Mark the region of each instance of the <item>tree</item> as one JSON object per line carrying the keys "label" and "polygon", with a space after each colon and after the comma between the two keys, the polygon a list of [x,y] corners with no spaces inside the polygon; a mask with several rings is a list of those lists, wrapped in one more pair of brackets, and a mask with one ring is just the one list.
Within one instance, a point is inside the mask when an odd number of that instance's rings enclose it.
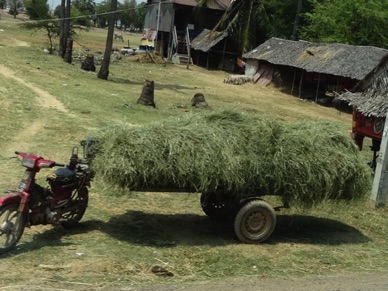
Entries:
{"label": "tree", "polygon": [[77,8],[83,15],[90,15],[94,14],[95,10],[95,4],[93,0],[74,0],[72,3],[73,7]]}
{"label": "tree", "polygon": [[297,5],[299,0],[262,0],[263,5],[268,19],[268,24],[265,28],[265,38],[274,37],[279,37],[281,38],[290,39],[292,34],[293,29],[293,25],[295,18],[295,13],[297,10]]}
{"label": "tree", "polygon": [[46,19],[50,18],[49,11],[49,5],[47,4],[47,0],[25,0],[25,6],[27,14],[31,20],[36,20]]}
{"label": "tree", "polygon": [[144,21],[147,9],[146,7],[146,3],[144,1],[136,6],[136,10],[135,19],[133,24],[135,28],[138,28],[142,30],[144,25]]}
{"label": "tree", "polygon": [[301,30],[301,35],[304,39],[312,41],[331,42],[336,42],[354,45],[367,45],[388,48],[388,2],[385,0],[366,0],[362,1],[356,0],[324,0],[320,1],[314,0],[310,0],[313,5],[313,10],[309,13],[304,13],[307,23]]}
{"label": "tree", "polygon": [[0,9],[5,9],[6,7],[7,1],[5,0],[0,0]]}
{"label": "tree", "polygon": [[15,19],[17,14],[18,16],[18,9],[22,7],[23,5],[22,1],[18,0],[11,0],[7,3],[9,3],[9,11],[8,13],[14,16]]}
{"label": "tree", "polygon": [[121,26],[124,26],[124,29],[129,28],[132,24],[133,26],[136,16],[136,0],[124,0],[124,4],[119,4],[119,10],[121,11],[118,16],[120,20]]}
{"label": "tree", "polygon": [[[90,26],[90,21],[93,16],[95,13],[95,4],[93,0],[76,0],[72,2],[71,15],[71,16],[75,18],[74,20],[76,20],[74,22],[80,25],[88,27]],[[81,16],[85,16],[86,17],[81,17]]]}
{"label": "tree", "polygon": [[293,27],[293,31],[291,37],[292,40],[296,40],[299,28],[300,18],[300,14],[302,10],[303,6],[303,0],[298,0],[297,8],[295,18]]}
{"label": "tree", "polygon": [[55,43],[59,35],[59,26],[57,21],[53,20],[44,20],[42,21],[30,22],[26,22],[20,25],[23,29],[33,30],[33,33],[36,33],[37,31],[44,30],[46,34],[47,40],[47,48],[50,54],[54,53],[55,47]]}
{"label": "tree", "polygon": [[107,80],[107,79],[109,75],[109,67],[111,54],[113,43],[113,37],[115,25],[115,15],[114,15],[117,9],[117,0],[111,0],[111,6],[110,13],[108,19],[108,30],[104,55],[99,72],[98,73],[98,78]]}
{"label": "tree", "polygon": [[110,1],[103,1],[100,3],[96,4],[96,19],[94,19],[95,25],[98,27],[102,28],[106,27],[108,20],[108,14],[105,14],[110,11],[111,3]]}

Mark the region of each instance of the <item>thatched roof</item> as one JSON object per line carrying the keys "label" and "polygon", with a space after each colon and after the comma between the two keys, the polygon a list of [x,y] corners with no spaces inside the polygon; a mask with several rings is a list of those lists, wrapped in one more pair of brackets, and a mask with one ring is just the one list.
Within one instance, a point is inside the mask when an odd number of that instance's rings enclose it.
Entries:
{"label": "thatched roof", "polygon": [[222,40],[227,36],[227,32],[221,32],[204,29],[196,38],[192,40],[191,44],[191,48],[205,52],[209,50],[215,45]]}
{"label": "thatched roof", "polygon": [[385,117],[388,109],[388,67],[383,71],[379,75],[374,77],[371,83],[367,89],[363,92],[355,93],[347,92],[342,94],[337,98],[347,102],[351,105],[356,107],[358,111],[366,116]]}
{"label": "thatched roof", "polygon": [[388,50],[369,46],[356,46],[334,43],[315,43],[303,41],[295,41],[276,38],[271,38],[253,50],[243,55],[244,58],[251,59],[263,60],[275,65],[281,65],[294,67],[302,69],[306,71],[345,77],[358,80],[362,80],[376,68],[384,59],[388,57]]}

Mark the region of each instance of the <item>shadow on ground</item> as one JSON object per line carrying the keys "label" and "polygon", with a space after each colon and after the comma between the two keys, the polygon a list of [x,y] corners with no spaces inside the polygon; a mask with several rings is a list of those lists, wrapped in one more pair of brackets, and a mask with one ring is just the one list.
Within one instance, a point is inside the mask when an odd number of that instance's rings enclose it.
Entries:
{"label": "shadow on ground", "polygon": [[[167,84],[155,83],[155,85],[154,89],[157,90],[161,90],[168,89],[180,92],[180,90],[194,90],[199,88],[195,86],[184,86],[177,84]],[[140,86],[139,93],[139,95],[144,84],[144,81],[141,82],[137,81],[132,81],[128,79],[113,77],[109,79],[111,82],[132,85],[136,85]]]}
{"label": "shadow on ground", "polygon": [[[66,242],[63,242],[62,237],[78,234],[86,234],[92,231],[98,230],[105,233],[118,240],[138,245],[164,247],[169,247],[177,245],[187,245],[191,246],[206,245],[211,245],[215,246],[236,244],[240,242],[235,238],[232,219],[223,221],[213,220],[204,215],[190,214],[165,214],[149,213],[141,211],[128,211],[122,215],[114,216],[107,222],[96,220],[89,220],[82,222],[73,229],[65,229],[59,226],[51,228],[32,237],[32,241],[28,241],[20,244],[13,254],[32,250],[47,246],[66,246]],[[337,220],[311,216],[297,215],[278,215],[277,220],[277,226],[271,237],[264,244],[291,243],[325,245],[334,245],[364,243],[372,240],[355,228]]]}

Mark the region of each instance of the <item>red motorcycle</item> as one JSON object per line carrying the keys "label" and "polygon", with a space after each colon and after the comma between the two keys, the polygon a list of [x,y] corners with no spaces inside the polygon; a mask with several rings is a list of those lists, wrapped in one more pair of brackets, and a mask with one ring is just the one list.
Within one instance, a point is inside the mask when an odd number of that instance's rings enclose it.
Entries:
{"label": "red motorcycle", "polygon": [[[0,198],[0,254],[7,252],[17,244],[23,234],[25,227],[29,227],[33,225],[59,224],[67,228],[76,225],[82,218],[86,210],[88,203],[88,189],[91,185],[93,174],[89,167],[89,163],[85,155],[87,143],[83,140],[80,145],[83,146],[83,158],[78,158],[78,148],[74,146],[68,165],[61,164],[54,161],[45,159],[37,155],[16,151],[15,153],[20,160],[22,165],[26,168],[25,172],[19,184],[18,189],[5,191],[6,195]],[[43,187],[36,183],[35,176],[42,168],[52,168],[55,167],[62,167],[47,175],[48,187]]]}

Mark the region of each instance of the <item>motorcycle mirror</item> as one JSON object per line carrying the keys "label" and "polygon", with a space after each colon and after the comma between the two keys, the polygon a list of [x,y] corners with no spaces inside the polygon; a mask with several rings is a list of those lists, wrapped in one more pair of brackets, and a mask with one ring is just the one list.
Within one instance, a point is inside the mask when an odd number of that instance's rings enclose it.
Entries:
{"label": "motorcycle mirror", "polygon": [[74,155],[77,156],[78,154],[78,148],[77,147],[73,147],[72,153],[73,157]]}

